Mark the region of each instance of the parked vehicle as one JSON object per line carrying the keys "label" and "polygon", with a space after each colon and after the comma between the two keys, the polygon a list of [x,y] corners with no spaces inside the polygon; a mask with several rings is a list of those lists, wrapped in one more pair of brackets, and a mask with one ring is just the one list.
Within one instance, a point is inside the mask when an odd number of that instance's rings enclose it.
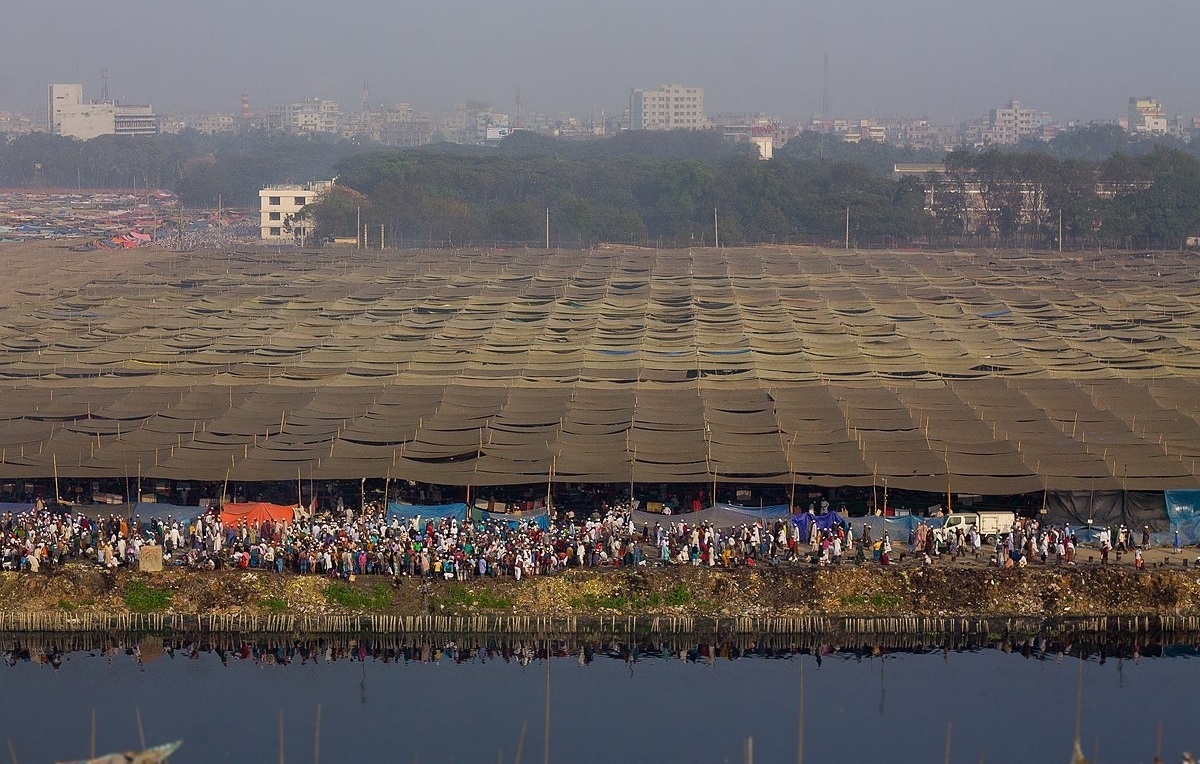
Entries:
{"label": "parked vehicle", "polygon": [[965,533],[969,532],[969,527],[976,526],[985,544],[991,545],[995,543],[998,538],[1010,533],[1016,517],[1012,511],[981,511],[955,513],[947,517],[942,527],[935,529],[934,533],[939,542],[944,542],[950,533],[962,528]]}

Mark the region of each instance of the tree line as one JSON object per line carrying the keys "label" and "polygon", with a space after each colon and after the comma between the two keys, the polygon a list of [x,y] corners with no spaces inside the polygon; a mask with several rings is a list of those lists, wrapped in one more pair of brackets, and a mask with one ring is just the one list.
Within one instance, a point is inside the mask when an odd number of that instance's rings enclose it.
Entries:
{"label": "tree line", "polygon": [[841,243],[848,232],[857,246],[990,245],[1054,248],[1061,228],[1064,247],[1180,248],[1188,237],[1200,236],[1200,161],[1181,149],[1157,146],[1142,154],[1113,154],[1102,160],[1058,158],[1044,151],[955,151],[944,157],[944,172],[894,177],[895,151],[885,169],[838,155],[824,155],[803,141],[789,143],[770,161],[761,161],[753,148],[726,145],[714,137],[706,151],[683,157],[655,153],[569,156],[528,151],[451,154],[427,151],[382,151],[349,156],[337,165],[338,187],[310,210],[319,236],[353,238],[362,224],[371,240],[382,225],[390,241],[418,244],[542,242],[547,211],[554,245],[586,246],[600,241],[683,246],[711,244],[716,235],[725,244],[772,242]]}
{"label": "tree line", "polygon": [[[159,189],[176,192],[187,207],[258,206],[258,190],[268,184],[338,177],[335,190],[308,210],[321,237],[355,237],[364,225],[374,241],[381,225],[389,242],[476,244],[542,241],[547,209],[554,244],[579,247],[603,241],[682,246],[711,244],[716,233],[725,244],[764,242],[841,243],[849,210],[851,240],[858,246],[989,244],[1040,247],[1056,246],[1061,213],[1064,246],[1178,247],[1200,231],[1200,145],[1162,139],[1134,141],[1113,125],[1071,131],[1048,143],[1032,142],[1003,150],[914,151],[885,144],[848,144],[833,136],[804,133],[777,150],[773,161],[760,161],[753,147],[728,143],[715,131],[658,133],[635,130],[600,140],[566,141],[520,131],[493,148],[436,144],[416,149],[384,150],[332,138],[275,136],[262,133],[208,136],[193,131],[152,137],[108,136],[84,142],[45,134],[20,135],[0,143],[0,187]],[[944,174],[896,177],[891,170],[896,163],[945,163]]]}

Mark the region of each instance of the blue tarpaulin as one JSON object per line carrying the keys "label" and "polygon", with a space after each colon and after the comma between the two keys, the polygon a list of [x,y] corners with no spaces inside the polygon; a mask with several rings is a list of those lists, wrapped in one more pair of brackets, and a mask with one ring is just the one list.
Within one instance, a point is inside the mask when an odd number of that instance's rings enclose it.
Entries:
{"label": "blue tarpaulin", "polygon": [[415,505],[395,503],[389,503],[387,510],[388,521],[394,518],[406,521],[411,518],[419,516],[423,519],[456,519],[463,522],[466,518],[467,505],[463,503],[458,503],[435,505]]}
{"label": "blue tarpaulin", "polygon": [[35,511],[35,503],[9,502],[0,502],[0,514],[8,513],[15,514],[25,514]]}
{"label": "blue tarpaulin", "polygon": [[507,522],[510,529],[517,529],[522,522],[532,522],[542,529],[549,529],[549,512],[543,509],[536,512],[514,513],[499,513],[473,508],[472,513],[472,520],[478,522]]}
{"label": "blue tarpaulin", "polygon": [[943,526],[944,518],[932,517],[922,517],[910,515],[904,516],[877,516],[873,515],[854,520],[853,527],[856,539],[861,537],[863,523],[871,528],[872,539],[877,541],[882,538],[885,531],[893,542],[907,543],[910,532],[919,524],[923,522],[928,526],[936,528]]}
{"label": "blue tarpaulin", "polygon": [[1200,490],[1180,490],[1176,491],[1165,491],[1166,510],[1172,526],[1172,531],[1178,531],[1182,543],[1188,545],[1200,543]]}
{"label": "blue tarpaulin", "polygon": [[773,505],[757,507],[720,503],[716,503],[716,508],[723,510],[731,511],[746,515],[756,519],[761,518],[776,519],[789,517],[791,513],[788,505]]}
{"label": "blue tarpaulin", "polygon": [[815,524],[821,531],[830,530],[848,521],[836,511],[832,510],[822,514],[815,514],[807,511],[792,518],[797,529],[800,539],[805,540],[809,538],[811,525]]}

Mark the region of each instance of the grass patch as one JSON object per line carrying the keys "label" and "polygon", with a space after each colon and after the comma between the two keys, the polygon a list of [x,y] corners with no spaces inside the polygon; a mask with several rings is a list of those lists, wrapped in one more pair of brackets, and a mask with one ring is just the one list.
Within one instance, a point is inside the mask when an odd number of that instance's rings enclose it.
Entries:
{"label": "grass patch", "polygon": [[380,583],[375,584],[369,592],[341,581],[330,583],[325,591],[326,599],[329,604],[349,609],[361,610],[366,609],[380,609],[392,604],[392,595],[387,585]]}
{"label": "grass patch", "polygon": [[60,599],[57,604],[58,608],[66,612],[73,612],[77,606],[63,599]]}
{"label": "grass patch", "polygon": [[494,595],[486,589],[478,594],[474,594],[462,585],[455,584],[448,587],[443,597],[443,604],[465,608],[502,609],[510,609],[513,605],[513,601],[506,597]]}
{"label": "grass patch", "polygon": [[123,596],[125,604],[133,612],[151,612],[167,608],[171,604],[172,595],[170,591],[152,588],[142,581],[131,581],[125,586]]}
{"label": "grass patch", "polygon": [[278,597],[268,597],[263,599],[259,602],[261,607],[273,613],[280,614],[286,611],[288,607],[286,600]]}
{"label": "grass patch", "polygon": [[604,596],[592,594],[585,594],[580,597],[571,599],[569,604],[574,608],[592,610],[604,609],[617,610],[623,609],[629,604],[629,600],[621,597],[613,596]]}
{"label": "grass patch", "polygon": [[685,606],[691,602],[692,596],[684,584],[678,584],[668,592],[665,598],[666,605],[677,607]]}
{"label": "grass patch", "polygon": [[572,608],[583,610],[611,610],[639,612],[656,610],[664,606],[673,607],[681,607],[693,602],[693,598],[689,590],[683,584],[679,584],[666,593],[652,592],[643,597],[635,597],[629,598],[616,595],[604,595],[586,594],[568,601]]}

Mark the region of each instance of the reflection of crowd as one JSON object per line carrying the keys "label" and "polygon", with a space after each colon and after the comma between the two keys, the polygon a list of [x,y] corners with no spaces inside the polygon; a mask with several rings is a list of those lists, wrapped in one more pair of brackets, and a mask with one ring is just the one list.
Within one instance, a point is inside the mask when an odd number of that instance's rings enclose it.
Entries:
{"label": "reflection of crowd", "polygon": [[453,662],[458,663],[501,661],[525,666],[548,657],[576,658],[580,665],[592,664],[597,658],[634,663],[658,658],[700,663],[747,658],[778,659],[811,656],[819,663],[825,658],[858,659],[901,653],[930,654],[989,649],[1030,659],[1061,663],[1069,656],[1080,656],[1103,665],[1110,659],[1140,661],[1142,657],[1163,657],[1165,648],[1159,642],[1099,643],[1075,642],[1071,639],[1030,636],[997,640],[963,639],[937,646],[906,640],[881,644],[867,642],[849,647],[819,641],[775,643],[753,636],[708,639],[684,636],[666,638],[593,637],[549,640],[519,635],[376,637],[360,635],[353,638],[247,639],[232,635],[210,635],[200,639],[184,635],[168,638],[111,634],[98,646],[89,639],[79,644],[61,644],[56,638],[33,639],[3,651],[4,662],[10,666],[30,662],[59,668],[68,654],[76,650],[113,660],[125,656],[143,664],[160,658],[197,660],[212,654],[224,664],[235,662],[281,666],[368,660],[384,664]]}

